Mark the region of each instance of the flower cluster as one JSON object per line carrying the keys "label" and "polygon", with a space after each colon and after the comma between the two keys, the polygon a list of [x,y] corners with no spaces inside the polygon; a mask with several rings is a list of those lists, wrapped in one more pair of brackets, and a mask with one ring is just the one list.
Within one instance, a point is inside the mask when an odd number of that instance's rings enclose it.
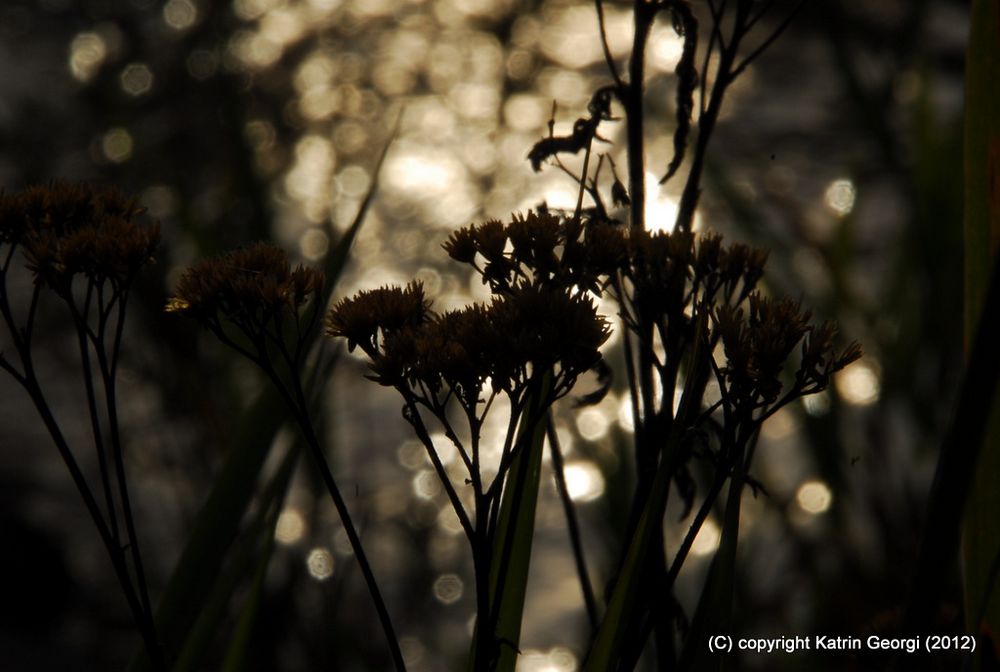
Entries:
{"label": "flower cluster", "polygon": [[493,392],[503,391],[517,397],[533,371],[554,370],[557,397],[570,389],[579,374],[592,367],[600,358],[599,348],[608,337],[608,326],[589,299],[540,285],[519,286],[485,304],[477,304],[441,314],[432,313],[421,284],[414,282],[405,287],[386,287],[361,293],[338,303],[327,317],[327,335],[347,339],[349,347],[359,346],[371,360],[372,379],[384,385],[435,394],[441,391],[454,394],[468,410],[476,408],[484,384],[489,380]]}
{"label": "flower cluster", "polygon": [[715,234],[653,232],[619,227],[603,222],[559,217],[553,214],[529,212],[526,216],[515,215],[508,225],[496,220],[463,228],[452,233],[443,247],[453,259],[473,266],[494,293],[508,293],[518,286],[533,284],[597,294],[608,287],[630,314],[629,324],[654,323],[663,317],[680,317],[693,302],[709,307],[718,297],[724,302],[739,303],[746,299],[761,277],[767,256],[764,251],[739,244],[724,246],[721,237]]}
{"label": "flower cluster", "polygon": [[[174,296],[168,300],[165,311],[189,316],[214,334],[221,341],[258,365],[270,376],[277,377],[274,358],[284,362],[288,374],[296,377],[309,343],[310,333],[320,314],[325,277],[322,272],[303,266],[292,267],[284,251],[270,243],[259,243],[204,260],[187,270],[178,281]],[[236,327],[243,337],[235,339],[227,328],[228,323]]]}
{"label": "flower cluster", "polygon": [[[699,384],[687,387],[689,415],[678,421],[695,424],[706,417],[701,412],[709,372],[715,370],[725,397],[718,402],[725,409],[741,409],[749,422],[763,421],[776,407],[826,388],[833,373],[860,357],[860,347],[853,343],[839,353],[834,350],[835,324],[814,325],[798,303],[764,297],[757,289],[768,257],[765,251],[741,244],[725,245],[720,235],[683,232],[653,232],[615,226],[599,219],[561,218],[551,213],[530,213],[512,218],[507,224],[495,220],[463,228],[453,233],[443,247],[453,259],[472,266],[497,297],[516,297],[525,302],[525,288],[576,297],[608,293],[619,305],[620,315],[635,344],[630,374],[639,441],[648,443],[645,448],[649,466],[657,462],[657,434],[674,422],[673,405],[656,400],[672,400],[684,376],[694,374]],[[515,349],[519,332],[515,324],[503,326],[506,347]],[[715,363],[713,352],[720,339],[727,359],[724,365]],[[794,351],[802,344],[797,370],[788,372]],[[554,315],[552,306],[545,306],[530,314]],[[375,363],[378,371],[388,371],[387,360]],[[571,344],[558,343],[564,354],[570,352]],[[507,384],[509,374],[505,371],[498,384]],[[582,330],[579,322],[565,331]],[[532,326],[544,332],[545,323]]]}
{"label": "flower cluster", "polygon": [[798,302],[766,298],[755,292],[749,296],[749,314],[745,317],[743,309],[726,305],[717,309],[716,318],[727,361],[720,373],[732,396],[750,401],[751,406],[764,406],[776,403],[784,387],[781,377],[795,348],[801,344],[801,357],[790,394],[796,396],[817,392],[827,387],[831,375],[861,357],[860,345],[852,343],[839,353],[835,353],[833,344],[836,328],[830,321],[818,326],[810,325],[810,311],[803,311]]}
{"label": "flower cluster", "polygon": [[522,284],[536,284],[571,289],[575,287],[596,293],[603,284],[602,279],[614,273],[627,258],[626,231],[602,223],[586,224],[577,219],[564,219],[550,213],[529,212],[526,216],[514,215],[509,224],[494,220],[460,229],[452,233],[443,248],[454,260],[472,265],[495,293],[505,293]]}
{"label": "flower cluster", "polygon": [[0,196],[0,242],[14,247],[22,245],[27,256],[28,267],[40,282],[63,295],[68,294],[74,278],[81,276],[98,285],[109,282],[115,290],[123,289],[131,283],[139,269],[152,261],[154,251],[159,241],[158,225],[140,226],[138,219],[145,211],[137,202],[116,189],[57,183],[46,187],[31,187],[17,194]]}
{"label": "flower cluster", "polygon": [[[129,494],[117,408],[116,377],[122,347],[128,295],[139,270],[153,261],[153,253],[159,241],[159,227],[139,224],[144,210],[135,200],[112,188],[54,183],[48,186],[38,186],[10,195],[0,193],[0,335],[12,346],[8,352],[0,351],[0,369],[11,375],[28,393],[71,476],[87,512],[95,524],[154,668],[164,670]],[[38,306],[49,291],[70,311],[78,347],[94,450],[97,456],[99,485],[86,475],[78,460],[78,454],[56,419],[53,408],[36,371],[35,340]],[[26,308],[18,311],[7,290],[22,284],[8,281],[16,259],[34,278]]]}
{"label": "flower cluster", "polygon": [[324,276],[320,271],[302,266],[292,267],[285,252],[272,244],[258,243],[245,248],[233,251],[203,261],[188,269],[179,280],[173,297],[169,299],[165,310],[193,317],[203,325],[214,329],[220,327],[222,318],[231,321],[253,340],[273,325],[280,329],[283,319],[290,316],[297,321],[301,309],[311,301],[315,303],[324,283]]}

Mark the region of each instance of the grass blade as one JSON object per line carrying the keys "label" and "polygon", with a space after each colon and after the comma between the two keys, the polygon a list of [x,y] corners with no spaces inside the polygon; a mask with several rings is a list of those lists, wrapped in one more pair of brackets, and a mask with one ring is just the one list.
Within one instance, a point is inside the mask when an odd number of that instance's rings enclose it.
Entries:
{"label": "grass blade", "polygon": [[[174,660],[182,648],[192,623],[197,619],[218,576],[225,558],[253,498],[260,471],[269,455],[273,439],[285,418],[282,401],[271,387],[267,387],[238,424],[239,430],[229,455],[196,519],[181,556],[160,599],[156,612],[157,627],[166,660]],[[377,178],[389,147],[388,142],[377,162],[372,183],[351,225],[331,251],[323,265],[327,280],[319,309],[326,305],[348,260],[351,246],[362,226],[376,190]],[[129,667],[134,672],[142,672],[150,668],[144,653],[139,653]],[[321,333],[317,328],[311,336],[312,342],[308,350],[316,352]],[[323,383],[307,370],[304,378],[312,388]]]}
{"label": "grass blade", "polygon": [[[971,341],[975,333],[983,340],[984,323],[992,320],[978,317],[997,314],[996,296],[986,299],[991,267],[996,265],[997,242],[1000,238],[1000,103],[1000,88],[996,85],[1000,74],[1000,6],[991,0],[973,0],[966,70],[966,98],[964,128],[965,192],[965,277],[966,345],[969,356],[969,379],[984,364]],[[989,589],[992,561],[1000,552],[1000,492],[995,485],[996,474],[1000,472],[1000,399],[994,398],[985,420],[984,437],[968,437],[977,444],[969,449],[970,473],[976,461],[975,448],[980,450],[964,519],[964,569],[967,624],[970,632],[977,632],[984,626],[994,633],[1000,632],[1000,599],[996,592],[983,604]],[[991,344],[995,352],[997,342],[995,338]],[[992,285],[996,285],[995,269]],[[981,624],[979,610],[984,614]]]}
{"label": "grass blade", "polygon": [[[232,597],[256,557],[260,556],[258,574],[266,567],[273,541],[274,528],[300,452],[296,443],[283,460],[281,466],[258,499],[258,509],[251,524],[232,555],[231,561],[217,581],[194,623],[188,632],[171,672],[185,672],[201,669],[204,657],[217,634]],[[230,656],[234,655],[240,641],[238,627],[236,636],[229,649]],[[247,619],[247,613],[254,613],[247,604],[241,622]]]}
{"label": "grass blade", "polygon": [[[280,400],[268,390],[245,413],[227,460],[215,481],[212,490],[197,516],[181,556],[170,578],[157,607],[156,622],[165,658],[169,662],[175,659],[183,645],[191,626],[202,609],[206,596],[210,594],[222,567],[224,559],[237,535],[242,521],[254,495],[260,471],[270,451],[272,440],[284,418],[276,409],[280,408]],[[147,670],[149,665],[143,653],[129,666],[134,670]]]}
{"label": "grass blade", "polygon": [[[516,666],[534,531],[547,414],[538,409],[537,401],[529,401],[516,438],[517,454],[511,463],[509,475],[501,497],[490,567],[490,602],[494,625],[493,630],[480,628],[478,623],[469,663],[475,666],[480,647],[496,641],[499,645],[499,656],[492,670],[496,672],[513,672]],[[546,375],[539,398],[543,398],[549,394],[550,378]]]}

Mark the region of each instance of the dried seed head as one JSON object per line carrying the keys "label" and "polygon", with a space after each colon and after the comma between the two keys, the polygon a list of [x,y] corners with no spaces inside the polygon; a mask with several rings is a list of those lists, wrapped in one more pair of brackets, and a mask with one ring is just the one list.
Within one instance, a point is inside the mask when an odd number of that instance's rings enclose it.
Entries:
{"label": "dried seed head", "polygon": [[223,317],[245,324],[263,327],[272,318],[286,310],[295,313],[322,290],[324,279],[322,272],[301,266],[292,268],[284,251],[270,243],[258,243],[249,247],[229,252],[203,261],[188,269],[179,280],[174,296],[167,303],[166,310],[191,316],[203,323]]}
{"label": "dried seed head", "polygon": [[450,235],[448,240],[442,245],[451,258],[461,263],[473,263],[477,252],[477,244],[471,227],[467,227],[455,231]]}
{"label": "dried seed head", "polygon": [[837,332],[836,325],[830,321],[817,325],[809,325],[810,313],[797,302],[766,298],[755,292],[749,296],[750,312],[745,318],[743,309],[727,305],[721,306],[715,310],[716,325],[722,340],[727,360],[724,371],[733,401],[744,399],[754,404],[761,403],[770,404],[777,400],[783,389],[781,375],[787,367],[793,350],[801,343],[801,357],[794,378],[798,394],[810,394],[824,389],[829,383],[830,375],[859,358],[862,353],[857,343],[852,343],[839,355],[834,353],[833,342]]}
{"label": "dried seed head", "polygon": [[343,299],[331,309],[327,317],[327,335],[331,337],[342,337],[347,339],[350,351],[359,344],[370,357],[378,348],[379,331],[386,334],[402,330],[407,327],[419,327],[429,318],[429,304],[424,296],[422,282],[412,282],[404,288],[389,286],[362,292],[353,297]]}
{"label": "dried seed head", "polygon": [[144,211],[135,200],[115,188],[104,188],[81,184],[55,183],[49,186],[34,186],[12,196],[0,195],[0,243],[24,246],[29,268],[40,282],[63,294],[67,293],[75,276],[82,275],[98,283],[109,281],[118,288],[128,285],[142,266],[151,262],[153,253],[159,241],[159,229],[157,225],[140,226],[137,220]]}

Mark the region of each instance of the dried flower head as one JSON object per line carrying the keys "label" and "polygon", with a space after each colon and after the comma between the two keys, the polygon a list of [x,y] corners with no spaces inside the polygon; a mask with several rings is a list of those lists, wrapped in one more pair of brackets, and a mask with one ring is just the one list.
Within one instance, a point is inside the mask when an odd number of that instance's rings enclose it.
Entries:
{"label": "dried flower head", "polygon": [[422,388],[435,392],[445,387],[468,408],[474,408],[487,378],[495,391],[518,393],[533,370],[557,369],[557,393],[567,392],[579,374],[594,366],[601,359],[599,348],[610,334],[607,322],[597,314],[592,300],[549,287],[527,285],[495,298],[489,305],[476,304],[439,315],[431,313],[419,283],[412,283],[405,288],[387,287],[364,292],[340,302],[327,316],[327,335],[346,338],[350,347],[359,346],[371,358],[371,379],[388,386]]}
{"label": "dried flower head", "polygon": [[862,353],[857,343],[852,343],[841,354],[834,354],[833,342],[837,327],[830,321],[817,326],[809,323],[810,313],[797,302],[767,298],[756,292],[749,296],[749,314],[745,315],[743,309],[729,305],[720,306],[715,313],[717,328],[722,340],[727,360],[723,373],[733,400],[746,400],[750,406],[773,404],[784,390],[781,377],[795,348],[802,343],[802,355],[794,377],[794,386],[789,394],[799,396],[820,391],[828,385],[831,374],[858,359]]}
{"label": "dried flower head", "polygon": [[422,282],[412,282],[404,288],[389,286],[361,292],[355,296],[341,300],[328,312],[326,335],[347,338],[349,351],[359,344],[363,351],[371,357],[379,348],[379,337],[410,327],[419,327],[429,318],[429,304],[424,296]]}
{"label": "dried flower head", "polygon": [[507,344],[507,350],[495,374],[504,379],[517,380],[517,376],[529,363],[539,371],[558,366],[561,381],[568,391],[578,375],[594,366],[602,358],[599,349],[611,333],[607,321],[598,314],[592,300],[581,295],[572,296],[561,290],[543,286],[525,286],[508,295],[495,298],[489,309],[491,324],[497,333],[503,334]]}
{"label": "dried flower head", "polygon": [[174,296],[167,303],[166,310],[190,316],[205,324],[214,323],[224,317],[247,327],[258,328],[265,327],[272,318],[279,318],[284,311],[296,314],[309,301],[318,295],[324,283],[324,275],[319,271],[301,266],[292,268],[284,251],[269,243],[258,243],[249,247],[229,252],[203,261],[188,269],[179,280]]}
{"label": "dried flower head", "polygon": [[24,246],[29,268],[39,281],[61,293],[67,293],[75,276],[84,276],[98,284],[108,280],[117,288],[128,285],[141,267],[152,261],[154,251],[159,241],[159,229],[157,225],[139,226],[138,217],[145,212],[135,200],[115,188],[103,188],[82,184],[55,183],[49,186],[34,186],[12,196],[0,195],[0,243]]}

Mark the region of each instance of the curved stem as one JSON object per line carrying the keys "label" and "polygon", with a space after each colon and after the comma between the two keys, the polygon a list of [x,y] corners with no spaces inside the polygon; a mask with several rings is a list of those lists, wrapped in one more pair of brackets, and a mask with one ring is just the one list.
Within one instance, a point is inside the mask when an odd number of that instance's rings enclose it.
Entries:
{"label": "curved stem", "polygon": [[130,609],[134,623],[139,630],[152,666],[155,672],[165,672],[166,668],[155,632],[149,627],[151,620],[144,611],[133,586],[125,563],[123,550],[114,539],[101,514],[99,506],[40,389],[29,364],[25,362],[27,371],[25,387],[57,448],[97,529],[102,542],[105,547],[119,583]]}
{"label": "curved stem", "polygon": [[447,472],[436,451],[414,401],[409,394],[403,393],[409,413],[406,417],[424,446],[435,470],[458,517],[464,531],[471,544],[475,548],[475,538],[478,527],[474,529]]}
{"label": "curved stem", "polygon": [[159,647],[143,562],[139,539],[132,510],[125,468],[117,406],[115,373],[121,341],[126,303],[126,295],[116,295],[111,302],[117,301],[115,332],[110,360],[104,348],[103,337],[106,325],[103,316],[99,328],[100,340],[94,343],[105,393],[105,402],[109,420],[111,445],[123,516],[140,597],[145,615],[146,625],[158,649]]}
{"label": "curved stem", "polygon": [[405,672],[406,668],[396,634],[384,600],[346,503],[338,487],[324,455],[317,435],[308,414],[308,407],[297,371],[292,372],[294,397],[287,391],[276,372],[267,360],[257,360],[257,362],[272,381],[285,401],[300,427],[314,461],[329,494],[340,517],[353,552],[357,560],[374,605],[387,640],[395,669],[399,672]]}

